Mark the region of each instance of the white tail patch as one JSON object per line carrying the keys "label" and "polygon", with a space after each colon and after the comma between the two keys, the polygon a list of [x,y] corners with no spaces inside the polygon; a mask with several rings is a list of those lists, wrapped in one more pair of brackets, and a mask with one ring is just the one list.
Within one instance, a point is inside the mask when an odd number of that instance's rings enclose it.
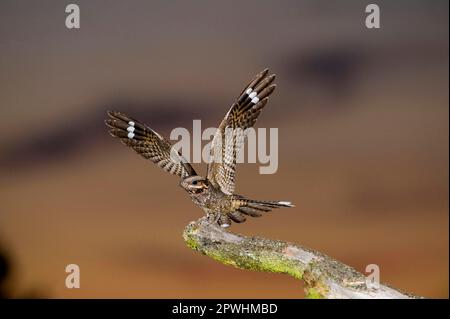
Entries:
{"label": "white tail patch", "polygon": [[291,207],[295,207],[294,206],[291,202],[287,201],[279,201],[278,204]]}

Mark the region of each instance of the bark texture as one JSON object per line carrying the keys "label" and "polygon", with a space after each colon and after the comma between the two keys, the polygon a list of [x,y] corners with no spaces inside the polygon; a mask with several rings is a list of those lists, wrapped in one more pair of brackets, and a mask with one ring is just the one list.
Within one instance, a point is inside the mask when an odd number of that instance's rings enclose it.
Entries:
{"label": "bark texture", "polygon": [[329,299],[342,298],[358,299],[362,298],[381,299],[404,298],[420,298],[390,287],[381,283],[378,288],[371,287],[366,284],[366,277],[355,269],[331,258],[326,255],[308,248],[295,244],[281,241],[255,237],[248,237],[232,233],[218,226],[210,224],[205,217],[190,223],[185,229],[183,235],[186,244],[191,248],[224,264],[243,269],[281,273],[290,275],[303,281],[307,298],[325,298]]}

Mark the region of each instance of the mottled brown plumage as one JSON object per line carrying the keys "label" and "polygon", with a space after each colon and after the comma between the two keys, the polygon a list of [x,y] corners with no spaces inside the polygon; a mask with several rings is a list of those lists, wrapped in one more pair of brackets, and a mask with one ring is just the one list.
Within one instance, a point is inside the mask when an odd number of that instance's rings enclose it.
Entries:
{"label": "mottled brown plumage", "polygon": [[268,75],[269,71],[266,69],[260,73],[245,87],[220,124],[211,144],[211,158],[208,166],[206,178],[197,175],[193,168],[169,142],[146,125],[119,112],[108,112],[108,118],[105,122],[111,135],[118,138],[126,145],[130,147],[143,157],[150,160],[171,174],[178,175],[181,179],[180,185],[187,191],[194,203],[201,207],[211,219],[223,227],[229,227],[232,221],[239,223],[246,221],[246,216],[258,217],[275,208],[284,207],[294,207],[290,202],[280,201],[262,201],[250,200],[234,193],[235,185],[235,174],[237,157],[244,143],[245,130],[254,126],[257,119],[275,88],[274,80],[276,75]]}

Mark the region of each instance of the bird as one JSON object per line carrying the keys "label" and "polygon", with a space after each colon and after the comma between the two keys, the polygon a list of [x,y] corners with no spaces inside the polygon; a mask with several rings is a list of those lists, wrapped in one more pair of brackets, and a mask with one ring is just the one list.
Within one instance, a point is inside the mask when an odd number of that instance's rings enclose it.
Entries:
{"label": "bird", "polygon": [[[221,122],[211,141],[210,160],[207,166],[207,173],[205,177],[199,175],[182,155],[173,147],[169,141],[145,124],[122,113],[114,111],[108,111],[105,123],[111,136],[119,139],[124,144],[146,159],[156,164],[164,170],[180,178],[180,186],[185,190],[196,205],[203,209],[208,221],[223,228],[231,226],[232,222],[239,223],[245,222],[248,217],[259,217],[275,208],[288,207],[295,207],[290,201],[278,201],[252,200],[235,193],[235,179],[237,156],[244,143],[246,129],[252,128],[276,87],[275,80],[275,74],[269,74],[269,69],[264,69],[246,85]],[[226,134],[231,131],[235,134]]]}

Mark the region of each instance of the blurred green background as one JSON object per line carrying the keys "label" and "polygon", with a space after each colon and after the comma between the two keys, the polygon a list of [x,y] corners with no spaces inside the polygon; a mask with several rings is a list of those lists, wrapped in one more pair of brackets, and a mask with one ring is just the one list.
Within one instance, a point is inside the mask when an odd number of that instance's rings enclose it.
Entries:
{"label": "blurred green background", "polygon": [[[368,264],[379,264],[382,281],[418,295],[448,298],[449,172],[448,1],[375,1],[381,7],[381,29],[367,29],[364,24],[367,1],[85,1],[77,0],[81,13],[81,29],[69,31],[65,26],[67,1],[0,1],[0,220],[0,295],[8,297],[91,298],[109,297],[234,298],[302,298],[302,283],[286,276],[240,270],[225,266],[186,248],[181,234],[185,225],[203,214],[177,185],[178,181],[110,138],[103,123],[106,109],[118,110],[140,119],[167,137],[173,127],[192,127],[192,119],[202,119],[202,127],[217,126],[236,96],[256,73],[267,66],[278,75],[278,88],[256,126],[279,128],[279,169],[276,175],[259,175],[256,164],[239,165],[236,192],[257,199],[289,199],[297,206],[231,228],[236,232],[295,242],[319,250],[363,271]],[[65,289],[65,265],[76,262],[81,267],[81,289]],[[205,165],[194,165],[198,172],[205,174]]]}

